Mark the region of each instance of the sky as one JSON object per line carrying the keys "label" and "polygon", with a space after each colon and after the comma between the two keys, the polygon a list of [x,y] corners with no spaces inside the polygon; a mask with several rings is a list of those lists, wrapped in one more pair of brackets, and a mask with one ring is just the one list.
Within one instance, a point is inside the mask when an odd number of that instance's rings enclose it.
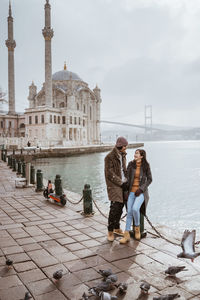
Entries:
{"label": "sky", "polygon": [[[137,124],[144,124],[144,105],[152,105],[153,119],[153,124],[166,124],[180,126],[200,126],[200,0],[50,0],[52,16],[52,27],[54,31],[54,36],[52,40],[52,73],[62,70],[65,60],[69,70],[78,74],[93,89],[97,83],[101,90],[102,101],[101,112],[101,120],[116,121]],[[42,29],[44,25],[44,8],[45,0],[11,0],[14,23],[14,36],[17,45],[15,49],[15,77],[16,105],[17,111],[23,111],[28,105],[28,88],[32,81],[37,85],[39,91],[44,81],[44,39],[42,35]],[[0,0],[0,86],[4,91],[8,91],[7,50],[5,43],[7,36],[8,0]]]}

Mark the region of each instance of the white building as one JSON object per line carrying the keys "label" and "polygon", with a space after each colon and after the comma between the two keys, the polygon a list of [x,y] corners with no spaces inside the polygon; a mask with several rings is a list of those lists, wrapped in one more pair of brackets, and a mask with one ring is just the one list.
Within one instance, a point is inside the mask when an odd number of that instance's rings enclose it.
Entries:
{"label": "white building", "polygon": [[100,107],[101,101],[100,90],[96,85],[96,89],[90,90],[87,83],[85,82],[76,74],[67,70],[66,64],[64,65],[64,69],[52,75],[51,44],[51,40],[54,34],[51,28],[51,8],[48,0],[46,0],[45,9],[45,26],[43,30],[43,34],[45,41],[45,82],[42,89],[37,93],[37,88],[33,82],[29,88],[29,94],[28,98],[29,102],[29,108],[25,110],[26,136],[32,144],[37,144],[41,146],[53,146],[57,145],[64,146],[77,145],[96,144],[100,143]]}

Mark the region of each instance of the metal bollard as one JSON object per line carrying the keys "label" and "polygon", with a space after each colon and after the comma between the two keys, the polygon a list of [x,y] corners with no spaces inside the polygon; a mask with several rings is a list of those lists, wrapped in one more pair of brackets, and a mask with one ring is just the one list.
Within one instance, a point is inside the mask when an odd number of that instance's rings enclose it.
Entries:
{"label": "metal bollard", "polygon": [[16,159],[14,157],[12,160],[12,167],[13,171],[16,171]]}
{"label": "metal bollard", "polygon": [[12,169],[13,162],[13,158],[11,154],[10,156],[10,168]]}
{"label": "metal bollard", "polygon": [[24,161],[22,164],[22,177],[25,178],[26,178],[26,165]]}
{"label": "metal bollard", "polygon": [[23,149],[21,148],[20,150],[20,154],[23,154]]}
{"label": "metal bollard", "polygon": [[22,174],[22,164],[20,160],[19,159],[18,164],[17,173],[18,175]]}
{"label": "metal bollard", "polygon": [[[140,211],[140,228],[141,238],[142,238],[146,237],[147,233],[144,229],[144,216]],[[134,217],[133,220],[133,232],[131,234],[134,238],[135,233],[134,232],[134,225],[135,227],[134,221]]]}
{"label": "metal bollard", "polygon": [[62,185],[62,180],[60,175],[56,175],[54,183],[55,185],[55,194],[59,196],[61,196],[63,194]]}
{"label": "metal bollard", "polygon": [[4,152],[3,148],[1,151],[1,160],[3,160]]}
{"label": "metal bollard", "polygon": [[35,184],[35,170],[34,166],[31,165],[30,174],[30,182],[31,184]]}
{"label": "metal bollard", "polygon": [[8,156],[8,160],[7,165],[10,166],[10,156]]}
{"label": "metal bollard", "polygon": [[83,193],[83,214],[86,215],[92,215],[94,214],[92,204],[92,191],[89,184],[85,184],[84,186]]}
{"label": "metal bollard", "polygon": [[38,192],[39,191],[43,191],[43,172],[42,174],[41,170],[37,170],[36,177],[36,191]]}
{"label": "metal bollard", "polygon": [[6,162],[7,152],[7,150],[5,148],[3,161]]}

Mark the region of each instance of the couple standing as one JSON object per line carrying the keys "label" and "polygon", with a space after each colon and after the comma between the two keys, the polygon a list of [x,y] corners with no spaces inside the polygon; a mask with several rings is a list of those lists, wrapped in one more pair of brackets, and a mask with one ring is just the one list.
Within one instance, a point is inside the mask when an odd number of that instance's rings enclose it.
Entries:
{"label": "couple standing", "polygon": [[[134,156],[134,160],[130,161],[126,169],[126,150],[128,143],[124,137],[119,137],[116,142],[116,144],[112,151],[105,157],[105,175],[108,197],[111,202],[108,220],[108,234],[107,238],[109,242],[114,240],[114,233],[124,236],[120,241],[121,244],[124,244],[130,240],[130,236],[129,232],[131,229],[131,225],[134,217],[134,225],[135,239],[140,240],[141,237],[140,232],[140,209],[145,216],[146,208],[149,198],[148,187],[152,181],[152,178],[150,166],[146,159],[146,154],[145,150],[139,149],[136,150]],[[124,198],[125,193],[128,193],[127,213],[126,225],[124,233],[120,227],[120,221],[124,205],[126,202]]]}

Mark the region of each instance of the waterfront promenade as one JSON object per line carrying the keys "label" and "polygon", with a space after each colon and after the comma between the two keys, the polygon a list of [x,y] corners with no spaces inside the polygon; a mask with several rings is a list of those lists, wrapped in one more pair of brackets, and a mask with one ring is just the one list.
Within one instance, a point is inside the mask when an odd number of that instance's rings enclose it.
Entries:
{"label": "waterfront promenade", "polygon": [[[107,220],[96,211],[93,217],[87,218],[81,215],[82,203],[74,205],[68,203],[64,208],[45,200],[41,193],[36,193],[34,188],[15,188],[16,173],[7,167],[6,163],[0,161],[0,296],[0,300],[14,300],[23,299],[26,291],[30,292],[33,298],[37,300],[60,300],[65,299],[76,300],[81,299],[82,294],[101,280],[101,275],[96,271],[106,268],[110,268],[118,275],[118,282],[128,282],[128,292],[118,298],[127,300],[136,299],[150,299],[161,294],[174,293],[178,292],[182,296],[178,299],[200,299],[200,257],[193,263],[187,260],[175,258],[182,248],[175,246],[156,236],[150,228],[145,224],[148,231],[147,237],[138,242],[133,240],[126,245],[119,245],[119,237],[112,243],[107,242],[106,237],[107,231],[106,226]],[[183,265],[187,266],[187,271],[179,273],[176,278],[165,277],[164,270],[171,265]],[[158,229],[174,241],[179,242],[181,237],[179,232],[176,237],[171,230],[161,225]],[[141,280],[145,280],[151,284],[149,295],[140,295],[140,287]],[[62,268],[65,276],[57,283],[52,277],[53,272]],[[69,192],[66,196],[75,202],[82,196]],[[13,259],[13,267],[9,269],[5,264],[5,258]],[[117,288],[112,291],[113,295],[118,295]],[[199,246],[196,251],[200,251]]]}

